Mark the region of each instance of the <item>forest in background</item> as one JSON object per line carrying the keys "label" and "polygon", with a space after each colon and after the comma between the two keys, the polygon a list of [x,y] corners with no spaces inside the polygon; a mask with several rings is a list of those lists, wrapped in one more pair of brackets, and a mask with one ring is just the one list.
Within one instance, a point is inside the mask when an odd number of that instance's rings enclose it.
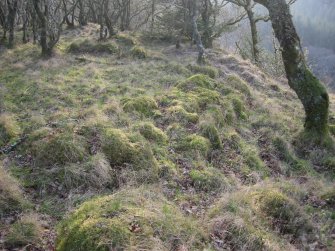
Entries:
{"label": "forest in background", "polygon": [[[311,71],[305,59],[311,60],[311,46],[306,52],[300,45],[300,39],[290,14],[290,7],[285,0],[8,0],[0,2],[0,207],[0,250],[51,251],[188,251],[265,250],[269,251],[298,250],[333,251],[335,243],[335,94],[327,90]],[[264,22],[274,25],[266,37],[269,41],[267,51],[261,27]],[[231,45],[237,47],[232,50],[222,42],[228,34],[232,36]],[[261,4],[270,14],[256,12]],[[322,48],[326,57],[329,49]]]}

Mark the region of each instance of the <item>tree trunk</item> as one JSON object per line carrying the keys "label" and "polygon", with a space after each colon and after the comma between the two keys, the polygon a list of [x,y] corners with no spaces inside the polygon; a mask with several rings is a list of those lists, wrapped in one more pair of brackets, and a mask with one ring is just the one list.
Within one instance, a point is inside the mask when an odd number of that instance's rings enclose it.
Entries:
{"label": "tree trunk", "polygon": [[252,42],[252,53],[254,62],[258,65],[260,64],[259,52],[258,45],[258,33],[255,19],[253,9],[252,11],[251,1],[249,1],[247,6],[245,8],[249,21],[251,30]]}
{"label": "tree trunk", "polygon": [[201,38],[201,36],[198,30],[197,21],[197,17],[198,17],[197,13],[198,11],[197,6],[197,2],[198,1],[194,0],[193,7],[192,23],[193,33],[193,37],[196,43],[198,50],[198,56],[197,63],[200,64],[204,64],[205,62],[204,55],[205,51]]}
{"label": "tree trunk", "polygon": [[17,12],[18,6],[18,1],[16,0],[11,3],[9,0],[7,0],[8,10],[8,23],[9,35],[8,44],[8,48],[13,48],[14,46],[14,34],[15,20]]}
{"label": "tree trunk", "polygon": [[322,142],[328,137],[329,133],[328,123],[329,103],[329,97],[325,87],[320,82],[311,72],[306,65],[305,58],[301,46],[299,37],[295,29],[289,7],[285,0],[255,0],[255,2],[259,3],[268,9],[276,37],[279,41],[282,49],[282,55],[286,73],[290,87],[296,92],[304,107],[306,116],[305,123],[305,131],[316,138],[317,141]]}
{"label": "tree trunk", "polygon": [[83,4],[83,0],[79,0],[78,2],[79,8],[79,20],[78,18],[79,25],[83,26],[87,25],[85,10],[85,8]]}

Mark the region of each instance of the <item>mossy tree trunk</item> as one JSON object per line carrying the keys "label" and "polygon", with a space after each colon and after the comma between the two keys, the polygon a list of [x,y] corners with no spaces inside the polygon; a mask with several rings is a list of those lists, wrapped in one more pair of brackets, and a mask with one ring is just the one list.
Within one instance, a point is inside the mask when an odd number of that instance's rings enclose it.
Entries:
{"label": "mossy tree trunk", "polygon": [[248,18],[249,20],[251,32],[252,42],[252,52],[254,61],[258,66],[260,63],[260,58],[259,54],[260,54],[258,46],[259,41],[258,40],[257,22],[252,8],[253,8],[251,1],[247,1],[247,3],[244,7],[247,13]]}
{"label": "mossy tree trunk", "polygon": [[198,56],[197,63],[200,64],[204,64],[205,62],[204,56],[205,52],[205,49],[202,42],[201,36],[199,32],[197,24],[198,12],[198,1],[196,0],[194,0],[192,8],[192,23],[193,35],[193,39],[195,40],[198,50]]}
{"label": "mossy tree trunk", "polygon": [[[52,56],[54,46],[58,43],[60,36],[61,28],[60,30],[61,24],[62,23],[59,24],[55,23],[55,30],[51,30],[48,25],[49,19],[49,15],[53,15],[49,12],[49,7],[47,2],[40,3],[40,0],[33,0],[33,3],[35,11],[36,12],[39,25],[40,29],[40,44],[42,48],[42,56],[46,58],[48,58]],[[44,10],[42,11],[40,6],[44,6]]]}
{"label": "mossy tree trunk", "polygon": [[317,137],[317,140],[321,142],[329,135],[328,123],[329,101],[329,97],[326,89],[314,75],[310,71],[306,63],[299,37],[294,26],[290,12],[289,6],[285,0],[254,0],[268,9],[273,28],[277,39],[279,40],[281,47],[283,60],[289,85],[295,91],[302,103],[306,114],[305,125],[305,131]]}
{"label": "mossy tree trunk", "polygon": [[18,10],[18,0],[7,0],[8,12],[8,18],[7,18],[9,34],[8,44],[8,48],[13,48],[14,46],[14,32],[16,15]]}

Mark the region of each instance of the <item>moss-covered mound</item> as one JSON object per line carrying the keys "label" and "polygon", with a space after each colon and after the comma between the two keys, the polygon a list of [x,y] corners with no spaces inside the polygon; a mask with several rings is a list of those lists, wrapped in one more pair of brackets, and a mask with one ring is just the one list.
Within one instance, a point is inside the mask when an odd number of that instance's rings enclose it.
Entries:
{"label": "moss-covered mound", "polygon": [[140,124],[135,127],[140,133],[143,136],[148,140],[159,144],[163,144],[167,143],[168,139],[167,135],[160,129],[156,127],[153,123],[147,122],[145,122]]}
{"label": "moss-covered mound", "polygon": [[177,84],[177,88],[185,92],[192,91],[198,88],[202,88],[212,90],[215,88],[216,84],[216,82],[208,76],[206,75],[201,74],[197,74],[187,79],[182,81]]}
{"label": "moss-covered mound", "polygon": [[13,116],[9,114],[3,114],[1,115],[0,116],[0,146],[2,146],[8,143],[12,140],[19,136],[21,134],[21,130]]}
{"label": "moss-covered mound", "polygon": [[201,170],[192,169],[190,173],[190,177],[192,181],[193,185],[196,189],[201,191],[210,192],[215,191],[213,192],[222,191],[227,189],[231,186],[230,185],[228,181],[224,175],[220,172],[220,170],[210,167],[207,167]]}
{"label": "moss-covered mound", "polygon": [[67,50],[68,50],[69,53],[104,53],[113,54],[118,52],[119,50],[118,45],[112,42],[102,42],[86,39],[82,40],[78,40],[70,44]]}
{"label": "moss-covered mound", "polygon": [[112,250],[177,250],[181,247],[186,247],[190,250],[201,250],[204,246],[202,233],[199,227],[190,219],[182,215],[178,208],[177,208],[166,200],[157,189],[145,189],[141,188],[134,190],[127,190],[119,192],[115,195],[102,197],[94,199],[83,204],[67,218],[63,220],[58,229],[58,236],[56,246],[56,251],[93,250],[105,251]]}
{"label": "moss-covered mound", "polygon": [[0,162],[0,218],[4,215],[8,213],[20,212],[25,207],[28,205],[22,194],[22,193],[21,189],[20,189],[17,181],[6,172],[3,168]]}
{"label": "moss-covered mound", "polygon": [[206,66],[192,65],[188,65],[188,67],[186,67],[194,73],[201,74],[202,74],[206,75],[214,79],[219,75],[219,74],[218,70],[214,67],[210,66]]}
{"label": "moss-covered mound", "polygon": [[[211,228],[214,235],[222,241],[226,241],[229,247],[233,246],[239,250],[243,249],[252,250],[276,250],[280,247],[288,246],[293,237],[299,246],[304,241],[313,241],[312,237],[313,228],[306,214],[294,196],[291,197],[283,191],[293,191],[285,189],[285,184],[268,185],[264,184],[263,186],[255,186],[244,191],[233,193],[219,202],[210,213]],[[241,230],[241,234],[236,234]]]}
{"label": "moss-covered mound", "polygon": [[130,52],[132,56],[133,57],[139,59],[144,59],[148,57],[148,54],[146,50],[145,49],[145,48],[138,46],[134,46],[131,50]]}
{"label": "moss-covered mound", "polygon": [[75,163],[80,162],[88,155],[87,151],[88,147],[87,144],[86,139],[70,131],[70,128],[69,131],[63,132],[57,132],[49,135],[33,143],[32,150],[36,166],[41,167],[59,165],[63,165],[67,163]]}
{"label": "moss-covered mound", "polygon": [[206,138],[203,137],[196,134],[190,134],[192,135],[188,135],[185,137],[180,139],[180,141],[176,144],[175,148],[179,151],[183,152],[188,155],[192,156],[193,155],[199,155],[203,157],[206,157],[210,150],[211,145],[210,141]]}
{"label": "moss-covered mound", "polygon": [[152,98],[148,96],[138,96],[140,97],[126,98],[122,100],[123,106],[124,111],[129,112],[137,112],[146,116],[150,116],[154,115],[158,108],[157,102]]}
{"label": "moss-covered mound", "polygon": [[151,148],[145,140],[139,135],[134,135],[128,134],[118,129],[106,129],[103,134],[102,139],[102,149],[112,167],[131,167],[132,170],[137,171],[138,176],[136,177],[141,177],[140,172],[142,170],[142,175],[146,175],[146,179],[151,180],[157,177],[157,162],[153,155]]}
{"label": "moss-covered mound", "polygon": [[199,118],[199,115],[196,113],[186,111],[183,106],[179,105],[175,105],[170,107],[167,109],[167,116],[169,121],[172,122],[177,122],[186,124],[189,123],[194,123],[198,122]]}
{"label": "moss-covered mound", "polygon": [[227,84],[233,88],[233,89],[238,91],[242,94],[248,97],[251,97],[251,91],[247,83],[238,76],[236,75],[229,75],[226,80]]}
{"label": "moss-covered mound", "polygon": [[203,136],[207,138],[211,143],[213,149],[222,149],[223,145],[222,144],[218,130],[214,124],[210,122],[206,121],[202,121],[202,122],[200,125],[200,130]]}

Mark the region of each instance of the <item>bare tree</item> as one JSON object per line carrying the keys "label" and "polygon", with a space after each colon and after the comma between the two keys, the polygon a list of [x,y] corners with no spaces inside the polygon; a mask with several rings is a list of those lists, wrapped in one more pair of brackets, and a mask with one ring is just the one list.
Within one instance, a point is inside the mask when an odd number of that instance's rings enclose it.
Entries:
{"label": "bare tree", "polygon": [[8,48],[13,48],[14,46],[14,34],[15,22],[18,9],[18,0],[7,0],[7,4],[8,12],[7,22],[9,33],[8,44]]}
{"label": "bare tree", "polygon": [[42,56],[46,57],[50,57],[52,54],[54,46],[58,43],[60,36],[63,19],[62,10],[61,11],[62,2],[58,0],[33,0],[34,8],[36,12],[40,29],[40,44],[42,48]]}
{"label": "bare tree", "polygon": [[196,0],[193,1],[192,19],[193,37],[196,43],[198,50],[198,56],[197,63],[200,64],[204,64],[205,62],[204,53],[205,55],[205,49],[202,42],[201,36],[199,32],[197,24],[198,14],[198,1]]}

